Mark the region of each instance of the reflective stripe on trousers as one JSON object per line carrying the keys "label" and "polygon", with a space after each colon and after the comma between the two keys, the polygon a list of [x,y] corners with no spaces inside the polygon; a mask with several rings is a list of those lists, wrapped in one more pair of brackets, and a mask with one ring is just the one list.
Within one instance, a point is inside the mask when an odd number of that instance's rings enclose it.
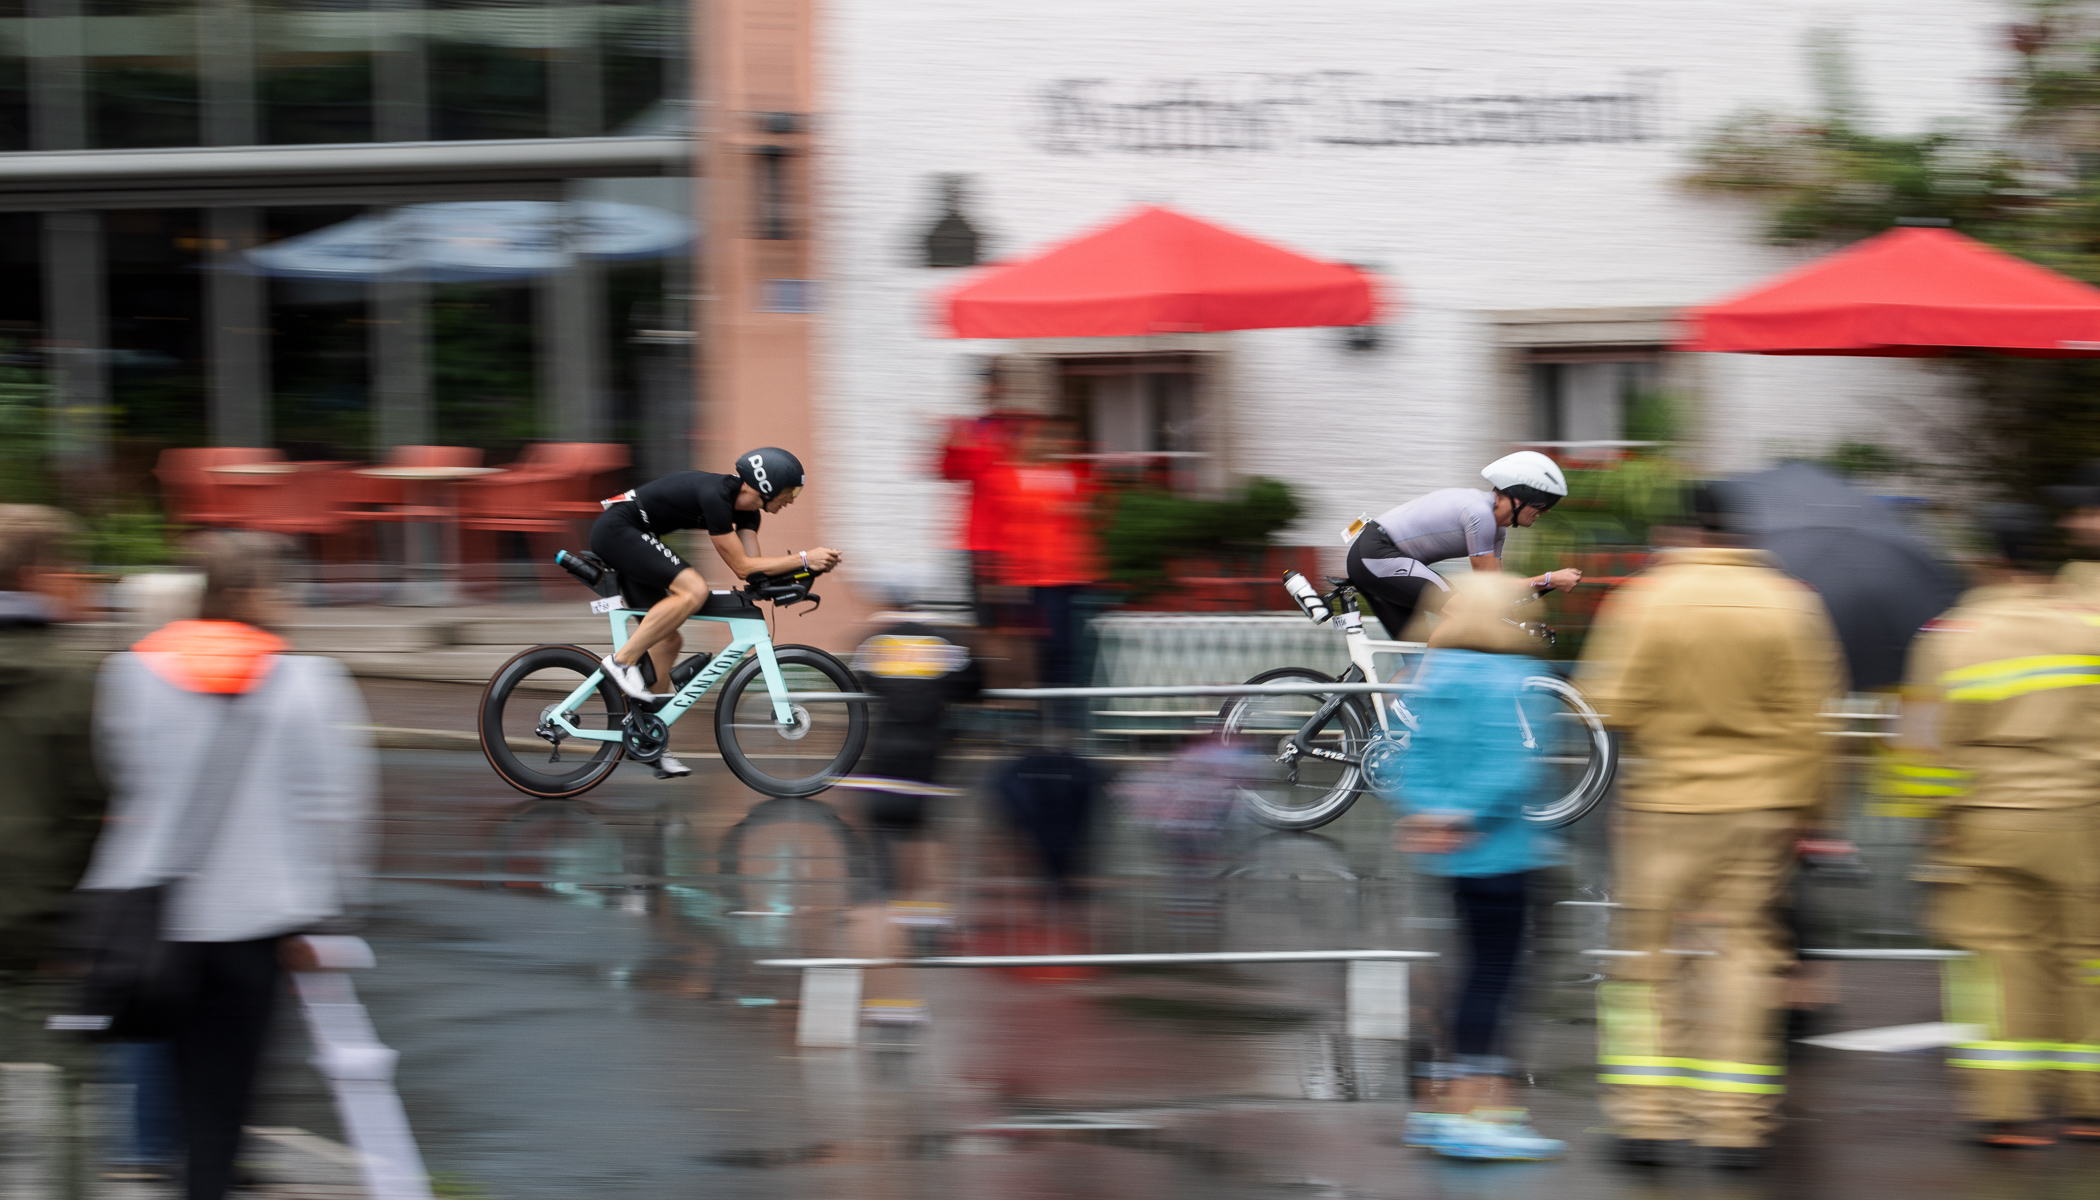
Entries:
{"label": "reflective stripe on trousers", "polygon": [[1601,1029],[1600,1082],[1625,1086],[1684,1087],[1702,1091],[1777,1095],[1786,1091],[1779,1079],[1785,1072],[1782,1066],[1657,1055],[1661,1040],[1661,1021],[1654,984],[1613,982],[1598,987],[1599,1020]]}
{"label": "reflective stripe on trousers", "polygon": [[1779,1066],[1681,1058],[1604,1055],[1600,1057],[1599,1082],[1631,1086],[1674,1086],[1706,1091],[1757,1094],[1783,1094],[1786,1088],[1777,1078],[1784,1075],[1784,1068]]}

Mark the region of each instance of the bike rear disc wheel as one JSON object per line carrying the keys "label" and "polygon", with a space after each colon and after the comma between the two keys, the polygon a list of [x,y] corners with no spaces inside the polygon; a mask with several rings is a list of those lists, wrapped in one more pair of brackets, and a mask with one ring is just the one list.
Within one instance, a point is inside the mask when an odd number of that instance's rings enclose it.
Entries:
{"label": "bike rear disc wheel", "polygon": [[[1238,787],[1238,798],[1259,822],[1277,829],[1310,830],[1336,820],[1352,805],[1361,788],[1361,766],[1302,754],[1285,762],[1286,747],[1330,697],[1318,695],[1257,695],[1232,698],[1220,709],[1219,739],[1227,747],[1248,751],[1256,758],[1252,778]],[[1338,708],[1305,739],[1308,746],[1340,753],[1358,761],[1368,741],[1364,712],[1352,698],[1344,698]],[[1332,684],[1336,680],[1307,667],[1270,670],[1248,680],[1247,684],[1290,683]]]}
{"label": "bike rear disc wheel", "polygon": [[1552,829],[1569,825],[1589,814],[1606,798],[1615,776],[1618,757],[1617,740],[1573,685],[1555,676],[1529,676],[1522,685],[1527,692],[1546,692],[1555,702],[1543,728],[1532,731],[1539,745],[1533,752],[1542,759],[1546,783],[1539,791],[1554,798],[1524,807],[1525,819]]}
{"label": "bike rear disc wheel", "polygon": [[[867,701],[799,701],[794,704],[795,722],[784,727],[777,721],[757,654],[747,656],[729,675],[717,703],[715,718],[717,742],[725,765],[748,786],[765,795],[780,797],[808,796],[822,792],[857,763],[868,735]],[[858,693],[858,680],[842,661],[812,646],[778,646],[773,650],[788,693]]]}
{"label": "bike rear disc wheel", "polygon": [[[597,787],[615,769],[623,753],[620,743],[563,738],[559,745],[560,762],[552,762],[558,749],[541,734],[553,708],[600,670],[597,656],[576,646],[546,645],[524,651],[500,668],[484,691],[478,721],[481,744],[489,763],[509,785],[530,796],[567,799]],[[625,713],[625,699],[609,679],[603,679],[566,718],[577,729],[618,731]],[[525,744],[546,749],[519,749]]]}

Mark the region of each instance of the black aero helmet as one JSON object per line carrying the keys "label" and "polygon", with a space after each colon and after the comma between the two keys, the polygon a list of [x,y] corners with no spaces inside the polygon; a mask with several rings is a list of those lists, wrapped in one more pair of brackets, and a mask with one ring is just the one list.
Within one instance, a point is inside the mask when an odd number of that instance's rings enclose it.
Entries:
{"label": "black aero helmet", "polygon": [[738,476],[769,502],[804,485],[804,467],[792,453],[777,447],[762,447],[739,455],[736,466]]}

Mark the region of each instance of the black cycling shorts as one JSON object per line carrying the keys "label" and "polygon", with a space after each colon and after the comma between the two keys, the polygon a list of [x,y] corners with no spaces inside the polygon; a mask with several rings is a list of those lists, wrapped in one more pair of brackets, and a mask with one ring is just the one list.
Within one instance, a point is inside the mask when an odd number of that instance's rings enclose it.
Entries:
{"label": "black cycling shorts", "polygon": [[591,533],[589,548],[618,574],[622,595],[628,607],[646,610],[666,598],[670,584],[680,572],[691,566],[643,525],[637,505],[630,501],[613,505],[596,520]]}
{"label": "black cycling shorts", "polygon": [[1449,586],[1425,564],[1405,555],[1375,521],[1366,526],[1350,546],[1347,556],[1347,577],[1368,602],[1373,614],[1385,628],[1389,639],[1398,640],[1406,637],[1409,623],[1422,602],[1425,591],[1445,592]]}

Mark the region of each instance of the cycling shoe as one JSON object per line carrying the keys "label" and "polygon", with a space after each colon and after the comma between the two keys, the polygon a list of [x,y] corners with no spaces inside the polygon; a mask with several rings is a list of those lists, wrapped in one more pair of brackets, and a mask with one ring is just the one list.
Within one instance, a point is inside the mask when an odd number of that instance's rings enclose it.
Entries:
{"label": "cycling shoe", "polygon": [[630,698],[641,701],[653,701],[656,697],[649,689],[639,666],[619,663],[610,654],[600,659],[600,668],[617,687]]}

